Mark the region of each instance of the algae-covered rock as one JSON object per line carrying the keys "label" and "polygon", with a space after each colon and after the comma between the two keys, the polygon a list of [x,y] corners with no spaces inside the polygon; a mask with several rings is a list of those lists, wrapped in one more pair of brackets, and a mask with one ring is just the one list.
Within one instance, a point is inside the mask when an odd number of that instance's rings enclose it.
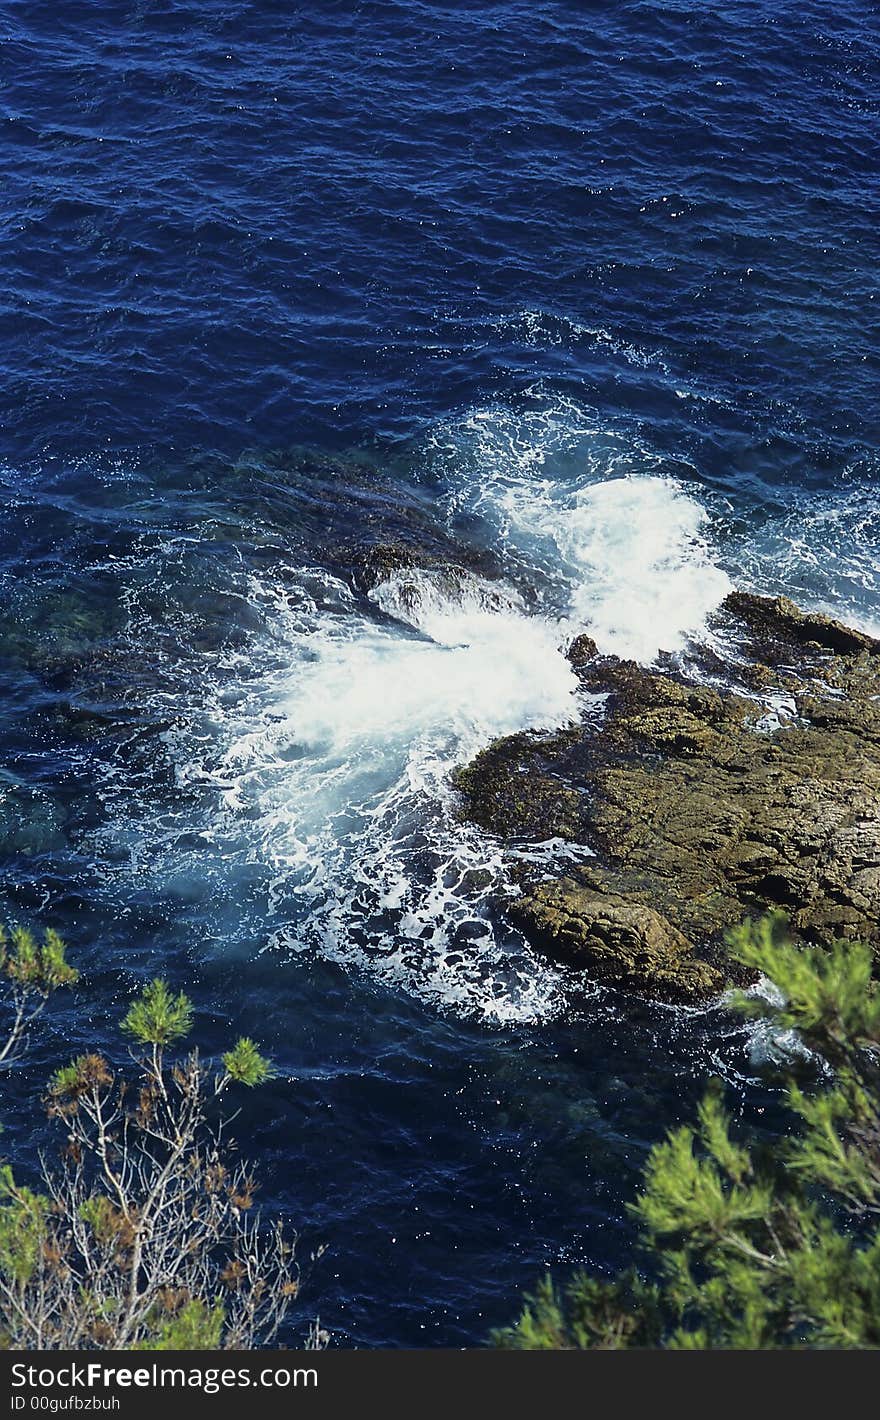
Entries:
{"label": "algae-covered rock", "polygon": [[469,817],[489,832],[505,837],[521,837],[537,842],[556,837],[580,839],[584,830],[583,795],[556,773],[542,769],[542,765],[578,738],[578,732],[572,729],[553,736],[542,736],[525,732],[500,739],[476,756],[472,762],[454,773],[453,782],[469,804]]}
{"label": "algae-covered rock", "polygon": [[597,976],[666,999],[691,1000],[717,991],[723,978],[697,956],[714,953],[726,930],[749,914],[783,907],[797,934],[822,943],[838,936],[866,939],[880,953],[880,642],[826,616],[806,614],[789,601],[733,594],[717,618],[731,644],[727,690],[720,682],[724,656],[712,650],[712,686],[693,682],[682,665],[659,672],[591,653],[572,657],[585,688],[608,695],[605,718],[555,735],[517,735],[494,743],[455,776],[466,815],[495,834],[536,839],[555,833],[593,849],[598,867],[588,875],[525,883],[513,915],[543,949]]}

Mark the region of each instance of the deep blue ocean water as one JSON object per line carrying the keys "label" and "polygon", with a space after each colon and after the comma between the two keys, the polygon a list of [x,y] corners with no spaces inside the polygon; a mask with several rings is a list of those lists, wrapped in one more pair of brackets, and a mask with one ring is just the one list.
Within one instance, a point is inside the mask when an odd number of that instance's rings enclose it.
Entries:
{"label": "deep blue ocean water", "polygon": [[[878,400],[880,23],[869,3],[437,3],[7,2],[0,13],[0,589],[0,915],[61,928],[86,979],[75,1005],[56,1010],[28,1061],[5,1083],[4,1149],[23,1169],[44,1137],[31,1103],[51,1067],[94,1040],[120,1054],[114,1023],[138,983],[160,970],[192,993],[206,1047],[247,1030],[275,1055],[280,1077],[248,1103],[237,1130],[264,1177],[263,1201],[296,1221],[303,1254],[328,1246],[307,1277],[302,1316],[318,1311],[337,1345],[477,1345],[548,1264],[613,1269],[628,1255],[627,1203],[649,1143],[691,1111],[707,1073],[722,1073],[746,1114],[773,1107],[773,1086],[756,1075],[767,1047],[720,1010],[683,1014],[574,988],[518,941],[485,887],[510,867],[503,851],[457,823],[448,770],[498,732],[563,722],[573,701],[559,647],[576,625],[643,661],[684,643],[731,584],[790,594],[867,626],[880,626]],[[366,534],[390,541],[416,530],[424,541],[494,557],[504,596],[477,581],[463,603],[428,578],[415,608],[391,585],[368,597],[352,576],[351,550]]]}

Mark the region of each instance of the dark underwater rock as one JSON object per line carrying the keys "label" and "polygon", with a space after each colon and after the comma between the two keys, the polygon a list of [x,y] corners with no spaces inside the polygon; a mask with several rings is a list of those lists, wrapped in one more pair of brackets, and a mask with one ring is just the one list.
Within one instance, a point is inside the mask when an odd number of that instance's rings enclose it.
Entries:
{"label": "dark underwater rock", "polygon": [[[747,915],[782,907],[798,935],[823,943],[837,936],[860,938],[880,949],[880,642],[827,617],[804,613],[787,600],[733,594],[719,614],[734,641],[729,681],[754,688],[754,695],[695,683],[670,668],[661,673],[613,658],[579,654],[573,661],[586,688],[608,694],[606,716],[599,726],[587,722],[557,734],[513,736],[492,745],[455,776],[467,816],[499,836],[540,840],[555,834],[585,845],[596,854],[596,866],[552,881],[525,882],[512,914],[536,944],[596,977],[664,999],[694,1000],[717,993],[724,978],[700,957],[715,955],[726,930]],[[762,660],[742,663],[742,655],[756,652]],[[787,707],[774,710],[774,696]]]}
{"label": "dark underwater rock", "polygon": [[66,844],[60,812],[43,791],[22,781],[8,770],[0,769],[0,856],[36,855],[64,851]]}

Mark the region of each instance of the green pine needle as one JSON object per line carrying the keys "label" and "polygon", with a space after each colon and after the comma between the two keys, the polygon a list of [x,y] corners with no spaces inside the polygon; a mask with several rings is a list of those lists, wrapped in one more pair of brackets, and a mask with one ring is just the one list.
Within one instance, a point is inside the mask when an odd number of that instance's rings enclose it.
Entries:
{"label": "green pine needle", "polygon": [[132,1004],[122,1022],[121,1029],[142,1045],[165,1046],[186,1036],[191,1029],[193,1010],[189,998],[183,993],[173,994],[165,981],[155,978]]}

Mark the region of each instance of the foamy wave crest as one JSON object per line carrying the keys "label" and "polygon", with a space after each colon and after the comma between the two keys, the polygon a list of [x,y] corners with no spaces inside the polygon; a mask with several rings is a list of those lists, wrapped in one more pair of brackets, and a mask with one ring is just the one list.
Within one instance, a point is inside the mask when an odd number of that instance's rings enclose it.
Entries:
{"label": "foamy wave crest", "polygon": [[503,317],[493,322],[494,329],[505,336],[534,347],[543,348],[564,347],[572,350],[584,346],[618,357],[627,363],[643,369],[653,368],[667,375],[672,372],[658,351],[650,351],[609,331],[603,327],[588,325],[558,314],[530,308],[526,308],[511,316]]}
{"label": "foamy wave crest", "polygon": [[649,663],[662,651],[675,652],[702,629],[707,618],[733,587],[710,546],[710,519],[692,484],[667,476],[656,456],[595,425],[571,404],[561,403],[518,416],[506,410],[481,411],[450,427],[434,440],[435,453],[443,458],[451,485],[450,516],[453,524],[465,514],[482,519],[516,562],[544,570],[548,594],[576,630],[587,626],[601,650]]}
{"label": "foamy wave crest", "polygon": [[708,616],[733,588],[727,574],[712,562],[704,537],[707,516],[700,503],[667,478],[630,476],[605,482],[577,493],[557,536],[561,554],[576,573],[572,594],[573,614],[588,625],[600,649],[644,662],[652,661],[659,651],[677,652],[702,629]]}
{"label": "foamy wave crest", "polygon": [[[557,622],[526,615],[515,592],[449,569],[398,575],[374,590],[373,599],[394,622],[374,618],[332,577],[317,596],[254,581],[249,598],[273,626],[264,674],[234,695],[217,696],[200,717],[168,733],[180,784],[205,793],[204,826],[226,871],[235,861],[262,864],[268,874],[274,945],[292,952],[310,949],[426,999],[495,1023],[549,1017],[564,1001],[563,979],[500,923],[492,906],[516,854],[461,822],[450,771],[499,734],[561,724],[577,714],[577,685],[561,645]],[[553,841],[533,851],[538,861],[574,851]],[[165,843],[175,834],[167,815],[162,822]],[[189,806],[187,833],[197,831]]]}
{"label": "foamy wave crest", "polygon": [[[464,755],[491,737],[521,729],[553,726],[574,715],[575,678],[561,648],[559,627],[543,618],[529,618],[510,605],[491,608],[457,600],[446,604],[427,576],[414,579],[409,585],[426,591],[409,612],[413,625],[425,634],[419,638],[360,618],[316,626],[303,646],[293,671],[276,702],[275,711],[285,714],[299,741],[337,757],[371,740],[381,755],[394,757],[423,731],[455,738]],[[395,589],[386,584],[377,590],[376,600],[386,607],[396,601]]]}

